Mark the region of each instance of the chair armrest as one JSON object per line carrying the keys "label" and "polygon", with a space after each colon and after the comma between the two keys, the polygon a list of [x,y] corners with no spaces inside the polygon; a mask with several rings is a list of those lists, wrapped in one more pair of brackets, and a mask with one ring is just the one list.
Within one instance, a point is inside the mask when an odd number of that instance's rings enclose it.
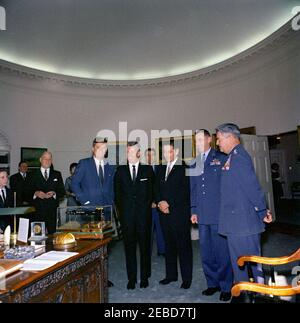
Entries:
{"label": "chair armrest", "polygon": [[236,296],[235,297],[239,296],[241,291],[248,291],[277,296],[290,296],[295,295],[300,293],[300,285],[298,285],[294,287],[290,285],[286,286],[271,286],[262,284],[246,282],[243,282],[236,284],[232,287],[231,292],[232,296]]}
{"label": "chair armrest", "polygon": [[290,256],[286,256],[274,258],[255,256],[242,256],[238,258],[237,263],[239,266],[243,266],[245,262],[251,262],[269,265],[280,265],[289,263],[295,261],[300,260],[300,247],[298,250],[291,255]]}

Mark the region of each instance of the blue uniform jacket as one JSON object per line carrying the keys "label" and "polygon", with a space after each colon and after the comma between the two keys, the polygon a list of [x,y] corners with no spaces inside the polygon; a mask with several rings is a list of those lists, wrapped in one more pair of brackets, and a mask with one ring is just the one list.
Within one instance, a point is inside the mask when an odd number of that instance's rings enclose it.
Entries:
{"label": "blue uniform jacket", "polygon": [[[207,225],[214,224],[218,224],[219,219],[220,205],[220,184],[222,168],[224,164],[227,156],[217,151],[212,148],[209,153],[204,164],[204,172],[197,176],[190,176],[191,194],[191,214],[198,214],[198,223]],[[200,162],[201,155],[199,155],[192,164],[190,168],[195,168],[196,162]]]}
{"label": "blue uniform jacket", "polygon": [[226,235],[251,235],[260,233],[264,231],[264,224],[263,219],[267,212],[265,197],[264,193],[261,188],[255,173],[251,157],[239,143],[231,152],[222,170],[221,183],[221,204],[219,226],[219,233]]}
{"label": "blue uniform jacket", "polygon": [[114,187],[113,183],[115,171],[115,167],[106,163],[104,165],[104,181],[103,185],[102,185],[99,177],[97,171],[95,162],[93,157],[80,160],[72,179],[71,187],[76,196],[76,198],[82,206],[88,201],[90,201],[90,205],[112,205],[114,201]]}

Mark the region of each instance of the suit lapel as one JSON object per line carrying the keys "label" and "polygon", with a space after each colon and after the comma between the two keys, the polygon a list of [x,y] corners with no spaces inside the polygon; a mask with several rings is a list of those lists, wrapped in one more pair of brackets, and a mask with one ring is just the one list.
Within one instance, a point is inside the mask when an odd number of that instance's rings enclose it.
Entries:
{"label": "suit lapel", "polygon": [[0,197],[0,207],[3,207],[1,208],[5,207],[3,197],[2,199],[2,194]]}
{"label": "suit lapel", "polygon": [[[44,181],[45,183],[46,181],[44,177],[44,173],[43,175],[41,169],[39,169],[38,173],[38,177],[40,177],[40,179]],[[49,174],[50,176],[50,173]]]}
{"label": "suit lapel", "polygon": [[105,162],[104,167],[104,186],[107,182],[108,184],[108,180],[111,175],[111,168],[108,162]]}
{"label": "suit lapel", "polygon": [[126,174],[128,182],[129,183],[132,185],[133,184],[131,175],[130,171],[130,167],[128,163],[125,169],[126,169]]}
{"label": "suit lapel", "polygon": [[205,161],[204,167],[206,168],[214,158],[215,154],[213,150],[214,149],[211,149]]}
{"label": "suit lapel", "polygon": [[135,182],[136,183],[140,180],[141,176],[142,171],[143,173],[143,168],[141,164],[142,163],[139,163],[138,170]]}
{"label": "suit lapel", "polygon": [[[175,164],[173,166],[169,174],[168,173],[167,182],[168,180],[170,177],[170,176],[174,176],[173,175],[177,170],[179,164],[179,160],[177,160]],[[165,172],[166,170],[167,164],[165,167]]]}
{"label": "suit lapel", "polygon": [[[93,157],[91,157],[90,160],[90,168],[96,181],[99,186],[102,186],[98,173],[95,161]],[[104,175],[105,177],[105,174]]]}

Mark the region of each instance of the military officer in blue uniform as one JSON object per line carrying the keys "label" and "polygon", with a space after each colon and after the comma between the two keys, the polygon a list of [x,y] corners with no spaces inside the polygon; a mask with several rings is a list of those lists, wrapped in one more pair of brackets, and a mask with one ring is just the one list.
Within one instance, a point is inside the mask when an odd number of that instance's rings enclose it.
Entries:
{"label": "military officer in blue uniform", "polygon": [[[217,134],[217,142],[221,151],[228,155],[227,160],[222,169],[221,182],[221,204],[219,224],[219,233],[227,236],[227,240],[233,269],[235,282],[244,281],[248,281],[247,269],[238,267],[237,262],[238,257],[245,255],[261,255],[260,238],[265,226],[264,222],[269,223],[272,221],[272,215],[267,208],[264,193],[260,186],[256,176],[251,157],[240,143],[240,131],[237,125],[230,123],[220,125],[216,128]],[[263,277],[261,268],[253,265],[252,269],[254,278],[259,283],[258,277]]]}
{"label": "military officer in blue uniform", "polygon": [[195,132],[196,147],[198,155],[191,166],[190,173],[191,195],[191,219],[192,223],[198,223],[202,264],[207,283],[208,288],[201,293],[207,296],[212,295],[218,291],[221,291],[220,298],[221,301],[229,301],[231,297],[230,291],[233,283],[233,275],[226,237],[218,234],[218,225],[220,209],[220,183],[222,167],[225,161],[226,155],[222,154],[211,147],[212,138],[209,132],[205,129],[200,129]]}

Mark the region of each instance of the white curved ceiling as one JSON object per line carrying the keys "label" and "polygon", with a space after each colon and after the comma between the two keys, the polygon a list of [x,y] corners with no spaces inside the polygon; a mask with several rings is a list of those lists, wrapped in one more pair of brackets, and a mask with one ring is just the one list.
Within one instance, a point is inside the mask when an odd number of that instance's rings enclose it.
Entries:
{"label": "white curved ceiling", "polygon": [[229,58],[254,45],[268,36],[292,18],[292,9],[300,4],[300,0],[25,0],[8,0],[0,2],[6,11],[6,31],[0,31],[0,59],[44,71],[78,77],[108,80],[132,80],[156,78],[176,75],[193,71],[215,64]]}

